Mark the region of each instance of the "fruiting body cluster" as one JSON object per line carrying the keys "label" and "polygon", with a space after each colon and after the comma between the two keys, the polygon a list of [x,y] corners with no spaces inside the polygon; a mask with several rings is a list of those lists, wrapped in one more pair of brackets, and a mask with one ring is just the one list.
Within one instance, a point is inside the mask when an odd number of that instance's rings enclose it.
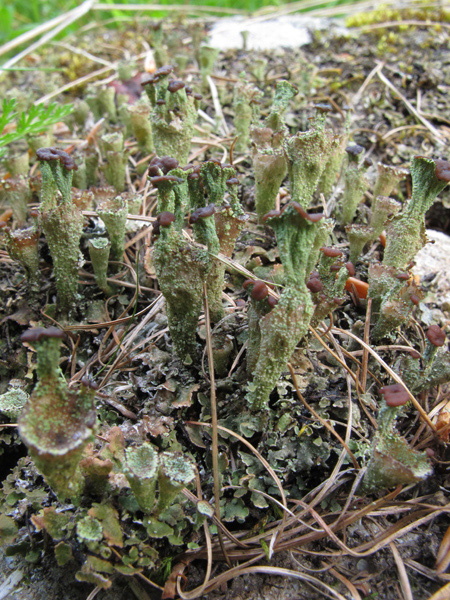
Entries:
{"label": "fruiting body cluster", "polygon": [[284,146],[287,163],[291,194],[291,198],[305,209],[309,207],[327,164],[330,159],[335,153],[340,151],[342,143],[342,136],[336,135],[330,130],[325,127],[326,115],[332,108],[328,105],[318,104],[316,108],[316,116],[312,118],[311,127],[305,132],[300,132],[286,139]]}
{"label": "fruiting body cluster", "polygon": [[276,86],[275,93],[268,117],[261,127],[254,126],[250,128],[250,135],[252,142],[252,158],[255,175],[255,206],[259,221],[262,222],[263,216],[275,207],[275,202],[279,189],[287,171],[286,159],[284,154],[283,143],[287,133],[283,118],[284,113],[291,99],[297,92],[297,88],[286,81],[279,81]]}
{"label": "fruiting body cluster", "polygon": [[83,218],[81,212],[75,205],[72,199],[71,187],[73,172],[77,167],[73,159],[65,152],[56,148],[39,148],[37,152],[37,156],[41,163],[42,182],[40,212],[40,221],[53,260],[59,307],[63,314],[67,314],[72,307],[76,296],[78,281],[78,268],[80,260],[80,252],[79,248],[83,227]]}
{"label": "fruiting body cluster", "polygon": [[[165,298],[170,331],[177,354],[188,364],[195,355],[197,322],[202,308],[204,283],[206,287],[212,321],[216,321],[223,317],[222,295],[225,267],[214,257],[219,251],[230,257],[236,238],[246,220],[237,198],[235,189],[237,181],[233,167],[224,167],[216,161],[208,161],[197,167],[187,167],[180,169],[174,159],[168,157],[156,158],[150,164],[151,183],[158,189],[158,215],[153,234],[159,235],[155,242],[152,260],[155,267],[159,285]],[[190,211],[190,221],[197,244],[190,243],[182,233],[185,215]],[[229,200],[224,199],[228,190]]]}
{"label": "fruiting body cluster", "polygon": [[[247,398],[251,409],[259,411],[266,410],[268,406],[269,396],[298,343],[306,335],[314,310],[314,306],[311,294],[306,284],[309,264],[316,264],[319,250],[316,246],[316,239],[320,233],[320,222],[323,218],[323,214],[309,214],[297,203],[292,202],[279,211],[273,211],[267,214],[265,221],[275,230],[280,257],[284,270],[284,288],[277,304],[266,314],[260,316],[259,321],[254,319],[255,332],[249,331],[252,356],[250,364],[254,365],[253,380],[249,387]],[[254,286],[252,294],[256,291]]]}
{"label": "fruiting body cluster", "polygon": [[425,226],[425,214],[440,193],[450,181],[450,164],[446,161],[417,156],[411,161],[412,197],[402,211],[390,221],[387,229],[386,244],[382,265],[373,265],[369,271],[369,295],[373,298],[375,309],[381,311],[373,333],[375,339],[381,338],[406,320],[415,304],[420,300],[420,295],[414,282],[410,280],[409,270],[416,254],[426,243]]}
{"label": "fruiting body cluster", "polygon": [[169,76],[173,70],[172,66],[167,65],[160,68],[151,75],[147,76],[142,82],[149,98],[153,109],[150,116],[154,147],[158,156],[172,156],[182,165],[187,163],[199,105],[201,95],[193,93],[192,89],[181,81],[173,79],[169,81]]}

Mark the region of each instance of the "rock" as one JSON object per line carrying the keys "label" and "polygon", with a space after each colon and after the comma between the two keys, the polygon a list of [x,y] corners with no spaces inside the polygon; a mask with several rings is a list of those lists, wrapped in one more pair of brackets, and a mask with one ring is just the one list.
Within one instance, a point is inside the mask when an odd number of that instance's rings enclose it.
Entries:
{"label": "rock", "polygon": [[[427,230],[426,233],[429,241],[424,248],[420,250],[415,259],[416,263],[412,270],[413,274],[419,276],[422,281],[430,282],[430,291],[436,300],[437,304],[446,310],[446,305],[450,306],[450,237],[443,232],[432,230]],[[430,301],[430,295],[428,292],[426,301]]]}
{"label": "rock", "polygon": [[261,50],[285,47],[298,47],[310,43],[312,39],[311,31],[316,29],[328,30],[332,27],[337,32],[345,32],[346,28],[334,20],[322,18],[309,17],[298,15],[287,15],[274,18],[245,18],[240,16],[216,20],[209,33],[210,38],[208,45],[224,50],[243,47],[242,31],[248,32],[247,45],[247,50]]}

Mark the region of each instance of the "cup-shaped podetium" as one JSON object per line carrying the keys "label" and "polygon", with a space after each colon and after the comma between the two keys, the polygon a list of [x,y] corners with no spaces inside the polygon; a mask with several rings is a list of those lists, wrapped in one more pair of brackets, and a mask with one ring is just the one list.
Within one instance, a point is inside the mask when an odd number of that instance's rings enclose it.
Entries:
{"label": "cup-shaped podetium", "polygon": [[388,197],[391,193],[395,193],[400,182],[408,176],[408,170],[393,166],[388,165],[381,163],[377,163],[377,177],[373,191],[373,197],[384,196]]}
{"label": "cup-shaped podetium", "polygon": [[156,508],[156,513],[159,514],[169,507],[181,491],[195,479],[195,470],[192,462],[181,453],[165,452],[160,455],[160,462],[158,478],[159,488],[159,496]]}
{"label": "cup-shaped podetium", "polygon": [[181,165],[185,165],[188,159],[194,128],[197,118],[197,112],[201,98],[200,94],[194,93],[192,89],[179,80],[167,79],[174,69],[171,65],[165,65],[150,75],[146,76],[141,80],[152,105],[152,110],[150,116],[154,147],[158,156],[170,156],[176,158]]}
{"label": "cup-shaped podetium", "polygon": [[39,232],[34,226],[26,229],[17,229],[13,232],[8,228],[4,228],[6,240],[6,247],[10,257],[14,260],[17,260],[24,268],[26,272],[26,277],[31,289],[35,292],[39,287],[40,274],[39,265],[39,253],[38,249],[39,241]]}
{"label": "cup-shaped podetium", "polygon": [[360,163],[359,156],[364,150],[362,146],[354,144],[347,147],[346,151],[348,159],[347,165],[344,174],[344,192],[342,200],[342,223],[346,225],[352,222],[355,216],[358,205],[363,201],[364,195],[368,188],[368,182],[365,176],[365,171],[371,164],[370,159],[365,160]]}
{"label": "cup-shaped podetium", "polygon": [[118,195],[113,198],[104,199],[97,207],[97,214],[103,220],[111,242],[110,257],[111,261],[122,261],[125,246],[126,224],[128,212],[128,201],[125,195]]}
{"label": "cup-shaped podetium", "polygon": [[109,297],[113,292],[112,288],[107,281],[107,273],[109,257],[110,253],[111,243],[107,238],[102,237],[95,239],[89,240],[88,247],[96,282],[99,288]]}
{"label": "cup-shaped podetium", "polygon": [[39,328],[31,329],[22,334],[21,341],[33,346],[37,353],[37,371],[38,381],[19,420],[19,432],[37,467],[60,499],[71,498],[73,502],[78,500],[82,490],[84,482],[80,469],[80,463],[86,445],[92,437],[96,422],[96,414],[94,400],[96,386],[87,380],[83,380],[78,390],[69,389],[59,367],[60,345],[65,333],[57,328],[51,327],[47,329]]}
{"label": "cup-shaped podetium", "polygon": [[114,132],[103,135],[101,139],[104,154],[106,161],[103,167],[104,172],[107,182],[115,188],[117,192],[121,192],[125,190],[126,184],[126,175],[127,155],[124,146],[123,134],[119,132]]}
{"label": "cup-shaped podetium", "polygon": [[292,200],[300,204],[302,208],[307,209],[311,203],[313,195],[317,188],[325,168],[331,156],[337,151],[341,144],[341,136],[335,134],[325,126],[326,113],[332,108],[328,105],[318,104],[316,108],[316,116],[312,119],[310,129],[304,132],[300,132],[285,139],[284,146],[291,191]]}
{"label": "cup-shaped podetium", "polygon": [[1,203],[11,207],[14,218],[18,226],[22,226],[26,223],[28,207],[28,202],[31,200],[32,194],[30,187],[29,180],[24,176],[17,176],[0,181],[0,200],[3,202]]}
{"label": "cup-shaped podetium", "polygon": [[269,397],[287,363],[290,359],[298,343],[307,333],[314,309],[311,293],[306,284],[306,270],[308,263],[316,263],[319,251],[315,244],[315,240],[320,230],[320,222],[323,218],[324,214],[308,214],[297,202],[292,202],[279,211],[272,211],[266,215],[266,221],[275,231],[280,256],[284,271],[284,288],[277,304],[259,320],[259,351],[255,344],[254,351],[257,356],[253,373],[253,380],[249,386],[246,398],[252,411],[268,411]]}
{"label": "cup-shaped podetium", "polygon": [[402,384],[395,384],[390,386],[384,386],[380,391],[384,398],[382,402],[378,417],[378,429],[372,445],[371,456],[363,482],[364,491],[374,491],[419,482],[433,473],[426,452],[420,452],[410,446],[406,440],[400,436],[395,427],[397,418],[403,411],[403,406],[409,401],[409,394]]}
{"label": "cup-shaped podetium", "polygon": [[126,477],[140,508],[147,513],[151,513],[154,507],[155,499],[156,484],[158,479],[158,470],[159,464],[158,455],[153,446],[148,443],[144,443],[137,447],[130,447],[125,452],[125,460],[124,473]]}
{"label": "cup-shaped podetium", "polygon": [[263,217],[266,213],[275,208],[276,198],[283,180],[287,171],[286,161],[281,144],[283,139],[283,132],[278,132],[274,133],[271,128],[263,127],[254,127],[251,129],[252,145],[252,158],[255,177],[255,206],[259,222],[262,222]]}

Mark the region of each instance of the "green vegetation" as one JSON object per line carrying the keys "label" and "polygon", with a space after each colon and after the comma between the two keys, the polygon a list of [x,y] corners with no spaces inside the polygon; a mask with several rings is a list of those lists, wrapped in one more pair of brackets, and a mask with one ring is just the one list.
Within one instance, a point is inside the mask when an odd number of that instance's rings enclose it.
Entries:
{"label": "green vegetation", "polygon": [[20,113],[16,110],[16,99],[8,100],[4,99],[0,116],[0,132],[4,132],[5,127],[16,122],[16,130],[1,134],[0,137],[0,158],[4,153],[7,145],[30,136],[34,136],[47,130],[52,125],[60,121],[72,111],[72,105],[60,105],[56,103],[52,103],[46,106],[40,104],[30,106],[28,110]]}
{"label": "green vegetation", "polygon": [[[36,0],[12,0],[5,6],[0,6],[0,45],[42,23],[46,22],[77,7],[81,4],[79,0],[47,0],[43,3]],[[251,13],[265,7],[280,7],[291,3],[285,0],[191,0],[188,4],[192,7],[198,6],[202,7],[207,6],[217,8],[217,15],[223,14],[221,9],[225,9],[229,14],[233,11]],[[136,13],[125,10],[110,9],[112,11],[95,11],[95,19],[101,18],[105,20],[113,18],[116,23],[131,17]],[[311,8],[327,8],[334,6],[353,4],[356,0],[335,0],[329,1],[325,0],[319,5]],[[68,32],[77,30],[81,24],[88,23],[92,20],[92,15],[87,14],[82,21],[79,21],[63,31]],[[171,5],[178,4],[185,7],[186,3],[181,0],[159,0],[160,5]],[[158,18],[166,14],[162,11],[152,11],[151,16]],[[109,4],[127,4],[127,0],[117,0]],[[301,2],[296,2],[298,9],[308,11],[310,8],[301,9]],[[138,0],[134,3],[141,4],[149,3],[144,0]]]}

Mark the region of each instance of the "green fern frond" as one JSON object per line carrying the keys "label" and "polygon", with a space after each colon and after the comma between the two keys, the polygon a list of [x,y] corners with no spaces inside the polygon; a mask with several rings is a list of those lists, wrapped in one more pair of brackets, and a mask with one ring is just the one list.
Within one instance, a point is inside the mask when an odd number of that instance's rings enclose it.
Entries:
{"label": "green fern frond", "polygon": [[[5,153],[5,146],[11,143],[29,136],[36,135],[46,130],[54,124],[60,121],[65,117],[72,112],[73,108],[72,104],[60,105],[55,102],[45,106],[43,104],[33,105],[26,112],[22,112],[19,116],[16,110],[16,102],[14,98],[10,100],[3,100],[2,109],[0,116],[0,157]],[[3,134],[5,127],[16,121],[16,130]]]}

